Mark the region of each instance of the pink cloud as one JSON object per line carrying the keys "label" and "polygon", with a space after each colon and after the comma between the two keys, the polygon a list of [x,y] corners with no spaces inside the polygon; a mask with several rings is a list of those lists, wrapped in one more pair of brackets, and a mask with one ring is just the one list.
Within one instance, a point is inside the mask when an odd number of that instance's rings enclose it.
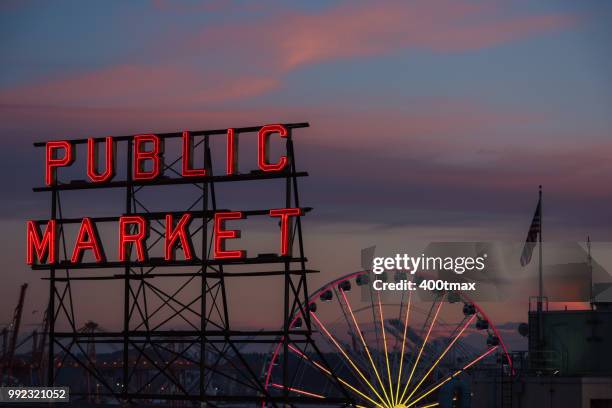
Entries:
{"label": "pink cloud", "polygon": [[179,109],[125,108],[94,108],[88,107],[0,104],[0,120],[7,135],[13,143],[22,143],[26,140],[33,141],[96,136],[132,134],[146,132],[172,132],[187,129],[191,130],[251,126],[264,123],[304,121],[304,114],[291,114],[285,113],[281,115],[273,110],[240,110],[236,109],[226,110]]}
{"label": "pink cloud", "polygon": [[[349,2],[312,13],[277,11],[255,20],[234,25],[231,21],[212,23],[191,37],[166,35],[152,42],[148,52],[163,61],[144,64],[124,63],[80,74],[71,74],[37,83],[17,86],[0,91],[0,103],[75,106],[170,107],[174,108],[213,105],[250,99],[277,89],[288,72],[306,65],[343,58],[373,57],[409,49],[426,49],[438,52],[455,52],[481,49],[532,36],[569,28],[576,23],[575,18],[562,14],[517,15],[508,13],[505,2],[488,3],[463,0],[453,0],[397,2],[392,0],[381,2]],[[193,59],[199,55],[208,57],[203,65]],[[230,7],[226,2],[217,2],[214,7]],[[157,7],[170,6],[162,1]]]}
{"label": "pink cloud", "polygon": [[498,2],[490,3],[461,0],[445,0],[435,1],[417,0],[409,2],[392,1],[347,3],[312,14],[288,13],[240,25],[226,31],[215,26],[203,30],[190,45],[195,49],[208,49],[222,43],[234,52],[238,49],[249,55],[258,56],[267,63],[279,67],[284,72],[304,65],[343,58],[377,56],[405,49],[424,49],[440,52],[455,52],[476,50],[572,27],[577,23],[575,18],[564,14],[518,15],[509,13],[506,3]]}
{"label": "pink cloud", "polygon": [[244,99],[275,89],[279,82],[274,78],[263,76],[233,76],[220,72],[199,72],[196,68],[176,65],[132,65],[124,64],[73,76],[69,76],[36,84],[15,87],[0,92],[0,103],[13,104],[80,106],[110,106],[133,107],[149,106],[164,107],[188,107],[197,104],[215,104]]}

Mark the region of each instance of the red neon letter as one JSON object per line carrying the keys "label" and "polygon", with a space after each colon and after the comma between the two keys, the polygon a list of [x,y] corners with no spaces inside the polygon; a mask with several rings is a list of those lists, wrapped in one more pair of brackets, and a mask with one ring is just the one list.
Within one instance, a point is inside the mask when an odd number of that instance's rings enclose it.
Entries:
{"label": "red neon letter", "polygon": [[182,134],[182,177],[191,177],[206,176],[206,169],[193,169],[193,154],[194,152],[193,141],[188,131],[184,131]]}
{"label": "red neon letter", "polygon": [[[152,180],[159,176],[161,172],[161,159],[160,157],[163,153],[163,143],[158,136],[151,134],[146,134],[144,135],[138,135],[134,137],[134,163],[133,176],[134,180]],[[152,163],[152,168],[149,172],[145,170],[145,162],[150,159]],[[151,142],[153,146],[151,150],[147,151],[142,150],[146,142]]]}
{"label": "red neon letter", "polygon": [[190,261],[193,257],[192,252],[191,242],[187,233],[187,226],[191,220],[191,216],[188,212],[182,215],[182,216],[173,230],[174,223],[172,214],[166,215],[165,253],[164,259],[168,261],[175,259],[175,251],[176,249],[175,244],[177,240],[180,240],[180,244],[183,250],[185,259]]}
{"label": "red neon letter", "polygon": [[92,223],[91,219],[86,217],[82,221],[71,259],[72,264],[81,262],[83,255],[83,251],[88,250],[92,250],[97,263],[103,262],[106,258],[100,243],[99,236],[95,224]]}
{"label": "red neon letter", "polygon": [[299,216],[303,214],[300,208],[285,208],[281,209],[272,209],[269,213],[271,217],[281,217],[281,256],[288,256],[290,253],[289,243],[290,231],[290,221],[289,217],[294,216]]}
{"label": "red neon letter", "polygon": [[35,221],[27,221],[27,247],[26,262],[30,265],[34,264],[34,251],[39,262],[40,263],[47,263],[51,264],[55,263],[56,224],[56,220],[48,220],[42,239],[40,236],[40,231],[38,225]]}
{"label": "red neon letter", "polygon": [[[56,184],[56,167],[68,166],[71,165],[74,160],[71,143],[67,141],[51,141],[46,143],[46,156],[45,179],[46,186],[50,186]],[[60,149],[64,151],[63,157],[59,157],[58,153]]]}
{"label": "red neon letter", "polygon": [[246,255],[244,250],[225,250],[225,239],[235,239],[240,237],[240,230],[225,230],[224,225],[226,220],[243,219],[243,212],[221,212],[214,215],[214,259],[227,259],[242,258]]}
{"label": "red neon letter", "polygon": [[288,162],[287,156],[281,156],[279,160],[276,164],[269,164],[269,138],[271,133],[279,133],[280,137],[286,138],[288,133],[286,128],[283,126],[278,124],[276,125],[268,125],[264,126],[259,130],[258,137],[258,163],[261,170],[265,172],[278,172],[283,170]]}
{"label": "red neon letter", "polygon": [[[145,261],[147,256],[145,245],[145,241],[148,234],[148,227],[144,217],[138,216],[123,216],[119,218],[119,257],[120,261],[126,261],[127,258],[126,253],[126,243],[136,243],[137,253],[137,260],[141,262]],[[126,226],[130,226],[135,224],[137,233],[132,234],[126,230]]]}
{"label": "red neon letter", "polygon": [[238,169],[238,135],[236,135],[233,128],[227,129],[227,150],[226,173],[229,175],[235,174]]}
{"label": "red neon letter", "polygon": [[98,150],[99,143],[92,138],[88,138],[87,175],[92,182],[97,183],[101,183],[109,180],[114,177],[116,168],[115,166],[116,144],[112,137],[105,137],[105,168],[104,173],[100,173],[99,165]]}

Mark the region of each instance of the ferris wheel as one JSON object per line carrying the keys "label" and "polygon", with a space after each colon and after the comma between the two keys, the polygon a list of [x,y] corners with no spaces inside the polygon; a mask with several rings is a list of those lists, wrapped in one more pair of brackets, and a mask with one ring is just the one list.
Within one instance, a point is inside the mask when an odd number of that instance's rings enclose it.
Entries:
{"label": "ferris wheel", "polygon": [[[379,279],[366,270],[343,276],[326,284],[309,297],[306,307],[301,308],[290,318],[290,329],[300,329],[310,321],[313,332],[314,345],[290,343],[285,348],[283,338],[271,351],[265,374],[265,388],[270,395],[291,395],[299,406],[300,397],[312,404],[313,399],[319,399],[321,405],[391,408],[427,408],[441,406],[441,401],[462,399],[467,402],[471,397],[468,378],[476,373],[475,367],[496,367],[499,361],[512,371],[512,363],[499,332],[480,306],[460,292],[438,291],[418,291],[384,292],[372,290],[372,279]],[[394,278],[396,282],[405,278],[406,273],[396,272]],[[419,281],[423,279],[415,275],[412,279]],[[384,273],[382,279],[389,279]]]}

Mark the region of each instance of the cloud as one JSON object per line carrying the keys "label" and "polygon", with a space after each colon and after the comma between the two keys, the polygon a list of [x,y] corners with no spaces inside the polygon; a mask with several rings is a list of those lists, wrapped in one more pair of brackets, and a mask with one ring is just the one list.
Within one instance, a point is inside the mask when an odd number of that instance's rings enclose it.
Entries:
{"label": "cloud", "polygon": [[497,2],[491,3],[460,0],[445,0],[435,1],[417,0],[413,1],[351,2],[343,4],[314,13],[286,13],[250,23],[243,23],[229,30],[221,30],[215,26],[202,30],[191,43],[192,48],[205,50],[222,43],[233,52],[237,50],[258,55],[285,72],[305,65],[344,58],[365,57],[384,55],[406,49],[423,49],[438,52],[456,52],[476,50],[538,35],[570,28],[576,24],[576,18],[565,14],[555,13],[535,15],[519,15],[509,12],[507,3]]}
{"label": "cloud", "polygon": [[179,2],[167,0],[152,0],[151,5],[152,3],[153,8],[162,12],[186,13],[203,12],[207,13],[228,11],[237,7],[235,2],[228,0],[213,0],[205,2],[189,2],[183,1]]}
{"label": "cloud", "polygon": [[[443,53],[477,50],[572,27],[577,21],[575,17],[559,13],[528,15],[509,12],[507,3],[458,0],[442,0],[436,1],[416,0],[409,2],[388,1],[380,2],[348,2],[315,11],[271,11],[251,21],[222,20],[210,22],[192,32],[181,29],[171,34],[165,33],[146,44],[141,44],[141,55],[148,55],[146,63],[129,61],[82,73],[69,73],[23,85],[17,85],[0,90],[0,103],[100,107],[199,107],[246,101],[278,89],[289,72],[308,65],[350,58],[371,58],[408,50],[427,50]],[[164,10],[169,5],[162,1],[154,5]],[[232,6],[220,1],[213,9]],[[199,9],[188,13],[209,13]]]}
{"label": "cloud", "polygon": [[[520,215],[524,218],[531,216],[538,184],[543,184],[549,206],[548,217],[561,217],[565,214],[573,214],[551,224],[570,228],[579,224],[597,227],[610,217],[605,203],[611,199],[609,192],[600,186],[612,183],[612,166],[608,159],[612,153],[612,145],[604,139],[581,146],[556,141],[557,134],[547,136],[534,131],[524,133],[525,144],[512,140],[495,140],[495,129],[514,132],[527,121],[554,120],[531,113],[464,104],[460,109],[452,104],[440,105],[434,115],[425,115],[431,109],[425,104],[420,112],[412,108],[407,111],[378,110],[338,113],[325,106],[297,109],[260,106],[256,109],[196,110],[106,109],[2,106],[0,118],[8,131],[0,133],[8,147],[2,159],[13,168],[23,167],[6,201],[7,214],[32,213],[31,206],[23,201],[31,198],[29,187],[40,184],[40,152],[34,150],[29,143],[34,140],[128,134],[151,131],[157,132],[247,126],[271,122],[292,122],[310,120],[312,128],[294,133],[299,167],[308,170],[312,177],[306,183],[305,195],[326,221],[335,216],[339,221],[364,221],[364,209],[379,208],[378,212],[367,210],[366,221],[373,223],[404,225],[448,225],[503,222]],[[247,157],[253,153],[247,149],[241,156]]]}
{"label": "cloud", "polygon": [[16,87],[0,91],[0,103],[7,104],[52,105],[90,107],[108,107],[112,106],[129,107],[155,106],[175,108],[206,104],[220,104],[235,100],[243,100],[278,87],[278,82],[275,78],[260,76],[239,76],[227,75],[220,71],[203,73],[193,66],[169,65],[144,65],[122,64],[73,76],[69,76],[45,82]]}

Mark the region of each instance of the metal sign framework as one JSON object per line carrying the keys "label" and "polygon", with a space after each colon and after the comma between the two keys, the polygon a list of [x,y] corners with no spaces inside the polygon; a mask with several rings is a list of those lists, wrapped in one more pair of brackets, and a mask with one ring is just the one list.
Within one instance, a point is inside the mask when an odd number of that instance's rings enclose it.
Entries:
{"label": "metal sign framework", "polygon": [[[303,242],[301,217],[297,217],[291,231],[290,256],[262,255],[240,259],[215,259],[211,257],[211,223],[216,212],[221,211],[214,188],[219,183],[277,179],[284,183],[285,206],[299,208],[305,213],[312,209],[300,207],[298,179],[309,174],[296,170],[292,130],[309,127],[308,123],[284,124],[288,132],[285,147],[289,165],[279,173],[252,172],[232,175],[214,175],[210,143],[212,137],[226,134],[226,129],[192,132],[195,147],[203,148],[207,176],[184,179],[175,168],[181,157],[163,166],[166,175],[176,175],[143,182],[132,179],[131,171],[126,171],[126,179],[99,184],[75,181],[37,188],[33,191],[51,193],[51,218],[59,225],[56,240],[57,262],[51,265],[37,264],[32,269],[49,270],[49,326],[48,385],[61,385],[60,370],[67,360],[73,361],[87,372],[86,390],[72,393],[94,401],[108,396],[126,402],[165,400],[201,401],[214,405],[219,402],[261,402],[274,406],[283,403],[320,403],[318,399],[290,394],[291,382],[288,359],[283,360],[283,396],[271,396],[263,385],[262,379],[240,348],[245,344],[277,344],[280,336],[286,356],[290,344],[309,344],[326,361],[312,341],[310,314],[302,309],[308,297],[307,275],[315,271],[307,269]],[[146,218],[151,225],[148,250],[163,241],[163,213],[149,211],[144,192],[159,185],[191,185],[198,194],[194,202],[185,202],[184,211],[193,215],[192,225],[197,226],[191,237],[199,235],[199,256],[187,261],[153,258],[135,262],[130,250],[127,262],[70,263],[66,248],[65,225],[79,223],[82,219],[64,217],[61,203],[62,191],[100,188],[121,188],[125,190],[125,215],[139,215]],[[283,327],[279,330],[244,331],[234,329],[228,308],[227,282],[232,279],[279,276],[284,278],[283,301]],[[77,281],[117,281],[123,283],[123,331],[103,332],[93,325],[78,327],[73,300],[78,290],[74,286]],[[116,382],[109,379],[108,368],[96,361],[95,346],[121,348],[121,378]],[[114,141],[127,144],[126,169],[133,169],[133,136],[114,137]],[[296,312],[304,315],[304,325],[299,329],[291,328],[290,319]],[[226,392],[215,390],[214,383],[221,380],[233,384]],[[235,135],[257,132],[261,127],[235,128]],[[91,217],[95,223],[116,222],[119,217]],[[268,214],[267,209],[242,211],[248,217]],[[185,300],[186,287],[198,287],[197,295]],[[181,138],[181,132],[156,135],[164,139]],[[248,271],[256,265],[270,265],[270,271]],[[168,329],[169,323],[182,321],[185,329]],[[176,370],[180,364],[192,367],[189,372]],[[73,145],[86,144],[87,139],[71,140]],[[46,143],[34,143],[38,148]],[[237,271],[227,271],[229,265]]]}

